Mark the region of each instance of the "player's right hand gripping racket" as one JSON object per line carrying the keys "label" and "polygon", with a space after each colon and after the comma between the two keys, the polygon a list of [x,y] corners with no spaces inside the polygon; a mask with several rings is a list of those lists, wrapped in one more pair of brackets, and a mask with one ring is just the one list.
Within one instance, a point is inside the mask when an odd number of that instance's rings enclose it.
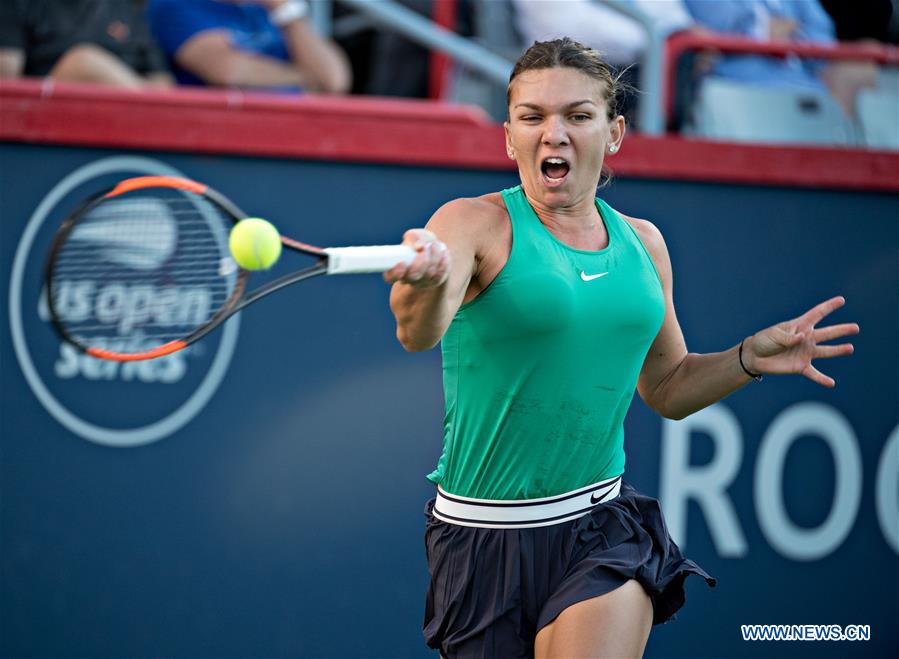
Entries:
{"label": "player's right hand gripping racket", "polygon": [[99,358],[117,361],[153,359],[178,351],[203,337],[239,310],[285,286],[320,275],[331,274],[382,272],[401,262],[412,262],[416,253],[403,245],[319,248],[281,236],[282,247],[317,258],[315,264],[273,280],[248,293],[246,288],[251,273],[239,267],[231,257],[228,244],[231,227],[246,216],[236,205],[204,184],[176,177],[148,176],[129,179],[89,200],[64,221],[55,235],[45,271],[46,298],[53,323],[64,339],[82,351]]}

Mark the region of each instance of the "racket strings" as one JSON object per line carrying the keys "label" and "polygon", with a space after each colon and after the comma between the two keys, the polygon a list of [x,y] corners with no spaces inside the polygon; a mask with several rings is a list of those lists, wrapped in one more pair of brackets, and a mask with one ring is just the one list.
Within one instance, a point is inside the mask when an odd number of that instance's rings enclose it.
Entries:
{"label": "racket strings", "polygon": [[69,336],[81,345],[130,352],[151,349],[159,345],[183,338],[210,322],[233,297],[238,278],[237,270],[228,252],[228,234],[232,221],[222,210],[199,195],[181,190],[156,188],[132,192],[106,199],[86,211],[74,224],[57,251],[50,273],[50,304],[55,317]]}

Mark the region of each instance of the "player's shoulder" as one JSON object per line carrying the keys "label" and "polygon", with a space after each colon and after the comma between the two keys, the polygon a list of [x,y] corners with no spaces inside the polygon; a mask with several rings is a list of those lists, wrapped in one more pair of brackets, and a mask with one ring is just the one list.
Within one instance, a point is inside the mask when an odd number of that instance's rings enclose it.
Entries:
{"label": "player's shoulder", "polygon": [[619,214],[635,231],[650,253],[667,253],[667,248],[662,233],[655,224],[648,220],[629,216],[619,212]]}
{"label": "player's shoulder", "polygon": [[670,281],[671,264],[666,244],[660,230],[651,221],[632,217],[618,213],[634,230],[646,249],[663,281]]}
{"label": "player's shoulder", "polygon": [[495,192],[476,197],[460,198],[454,199],[444,204],[432,217],[432,222],[440,224],[450,224],[463,226],[470,230],[489,230],[500,224],[508,222],[508,214],[501,193]]}
{"label": "player's shoulder", "polygon": [[470,217],[489,218],[507,216],[506,208],[500,192],[494,192],[476,197],[456,198],[444,204],[438,212]]}

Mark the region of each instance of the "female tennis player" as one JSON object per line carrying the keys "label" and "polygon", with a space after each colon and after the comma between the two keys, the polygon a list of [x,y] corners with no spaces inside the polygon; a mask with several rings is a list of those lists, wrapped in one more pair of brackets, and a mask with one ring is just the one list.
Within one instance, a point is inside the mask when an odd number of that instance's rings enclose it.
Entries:
{"label": "female tennis player", "polygon": [[403,241],[420,252],[415,261],[386,272],[399,341],[410,351],[426,350],[441,341],[446,408],[443,454],[430,478],[438,487],[436,499],[428,503],[426,539],[430,578],[424,631],[427,643],[447,657],[634,657],[642,655],[652,625],[668,620],[684,602],[683,581],[693,573],[714,586],[715,580],[683,555],[668,534],[658,502],[637,492],[624,481],[623,421],[635,388],[650,407],[665,418],[680,419],[719,400],[763,374],[799,373],[828,388],[835,382],[812,366],[812,359],[851,354],[852,344],[819,345],[858,332],[855,323],[816,328],[822,319],[845,302],[836,296],[794,319],[757,332],[725,352],[689,355],[673,305],[671,264],[663,238],[654,224],[618,213],[596,195],[605,156],[618,152],[625,134],[624,120],[616,111],[616,81],[597,53],[570,39],[536,43],[519,59],[510,77],[505,135],[508,154],[518,165],[521,185],[504,191],[446,203],[422,229],[408,230]]}

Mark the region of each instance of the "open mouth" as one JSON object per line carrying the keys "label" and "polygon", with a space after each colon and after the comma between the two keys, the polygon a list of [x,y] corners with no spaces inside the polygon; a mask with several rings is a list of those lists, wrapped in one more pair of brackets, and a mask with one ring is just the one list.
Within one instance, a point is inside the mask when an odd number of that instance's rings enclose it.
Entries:
{"label": "open mouth", "polygon": [[570,166],[568,162],[562,158],[556,157],[550,157],[544,159],[541,163],[541,169],[545,182],[551,186],[558,185],[562,183],[570,170]]}

